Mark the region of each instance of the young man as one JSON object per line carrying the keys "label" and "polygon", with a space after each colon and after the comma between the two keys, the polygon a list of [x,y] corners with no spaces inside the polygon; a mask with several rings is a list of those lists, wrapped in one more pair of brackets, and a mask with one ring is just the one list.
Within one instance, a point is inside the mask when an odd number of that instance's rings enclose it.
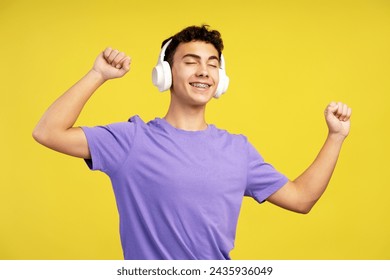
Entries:
{"label": "young man", "polygon": [[325,190],[333,171],[343,142],[349,133],[351,109],[341,103],[332,103],[324,110],[329,133],[324,145],[315,160],[302,175],[292,182],[266,163],[244,136],[231,134],[205,122],[205,111],[207,103],[216,95],[220,95],[226,90],[228,81],[223,69],[222,40],[218,31],[209,30],[207,26],[193,26],[185,29],[164,42],[162,54],[170,65],[163,75],[159,71],[166,66],[155,66],[153,77],[154,83],[162,90],[170,88],[171,100],[166,116],[145,123],[136,115],[127,122],[116,123],[105,126],[79,128],[73,126],[83,107],[98,87],[108,80],[124,76],[130,70],[130,58],[122,52],[108,48],[98,56],[92,69],[79,81],[53,103],[45,113],[33,132],[33,137],[43,145],[63,153],[85,159],[90,168],[105,172],[111,179],[119,211],[121,240],[125,259],[229,259],[229,252],[233,249],[237,221],[243,196],[251,196],[260,203],[266,200],[281,207],[300,213],[308,213]]}

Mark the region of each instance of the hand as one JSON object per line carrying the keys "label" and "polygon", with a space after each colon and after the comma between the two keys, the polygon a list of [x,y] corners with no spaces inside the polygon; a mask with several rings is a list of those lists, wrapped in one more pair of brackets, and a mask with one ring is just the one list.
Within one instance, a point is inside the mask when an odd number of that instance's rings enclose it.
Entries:
{"label": "hand", "polygon": [[348,136],[350,129],[350,119],[352,111],[347,105],[340,102],[336,103],[332,101],[327,107],[324,113],[329,131],[329,134],[341,136],[344,138]]}
{"label": "hand", "polygon": [[130,69],[131,58],[123,52],[119,52],[118,50],[110,48],[106,48],[96,59],[93,68],[93,70],[100,74],[104,80],[112,79],[117,78],[123,77]]}

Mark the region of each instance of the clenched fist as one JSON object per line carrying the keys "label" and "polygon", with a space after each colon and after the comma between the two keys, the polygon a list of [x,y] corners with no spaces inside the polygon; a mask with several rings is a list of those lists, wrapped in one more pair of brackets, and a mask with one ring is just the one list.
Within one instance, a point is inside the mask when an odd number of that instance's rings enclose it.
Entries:
{"label": "clenched fist", "polygon": [[96,59],[93,68],[93,70],[100,74],[104,80],[112,79],[117,78],[123,77],[130,69],[131,58],[124,53],[119,51],[120,50],[113,49],[109,47],[104,50]]}
{"label": "clenched fist", "polygon": [[325,117],[330,134],[335,134],[340,136],[344,138],[348,136],[350,129],[350,119],[352,112],[351,108],[345,104],[341,102],[336,103],[332,101],[327,107],[325,111]]}

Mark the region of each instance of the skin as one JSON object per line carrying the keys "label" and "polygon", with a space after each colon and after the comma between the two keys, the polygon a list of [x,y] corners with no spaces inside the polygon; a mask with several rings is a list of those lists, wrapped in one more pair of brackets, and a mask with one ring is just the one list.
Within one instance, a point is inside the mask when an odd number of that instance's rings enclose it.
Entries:
{"label": "skin", "polygon": [[73,127],[85,104],[96,90],[108,80],[123,77],[130,69],[130,65],[131,59],[124,53],[107,47],[96,59],[92,69],[74,85],[56,100],[47,110],[41,118],[33,132],[33,138],[44,146],[65,154],[81,158],[90,159],[90,154],[86,137],[81,128],[77,127]]}
{"label": "skin", "polygon": [[[33,131],[33,136],[36,141],[56,151],[76,157],[89,159],[91,157],[84,132],[78,127],[73,127],[85,104],[97,89],[108,80],[123,77],[130,69],[131,58],[124,53],[107,47],[97,58],[91,70],[52,104],[44,114]],[[173,58],[172,75],[171,101],[167,113],[164,118],[173,126],[179,129],[192,131],[203,130],[207,128],[205,117],[206,106],[215,94],[219,80],[219,66],[218,53],[214,46],[204,42],[194,41],[187,43],[181,43],[177,48]],[[299,176],[294,181],[289,181],[280,189],[269,197],[268,201],[283,208],[299,213],[308,213],[325,191],[334,170],[342,145],[350,130],[351,109],[346,104],[331,102],[326,108],[324,114],[328,129],[328,135],[323,146],[311,165]],[[194,83],[199,84],[208,84],[207,88],[194,87]]]}
{"label": "skin", "polygon": [[[206,128],[207,124],[205,120],[205,112],[207,103],[212,99],[215,94],[219,80],[219,65],[218,52],[212,44],[201,42],[181,43],[177,48],[173,58],[172,75],[173,85],[171,89],[171,100],[169,108],[165,118],[170,124],[177,128],[185,130],[202,130]],[[206,88],[198,88],[191,85],[193,83],[202,83],[210,86]]]}
{"label": "skin", "polygon": [[342,145],[350,130],[350,119],[352,111],[346,104],[331,102],[327,107],[324,113],[328,129],[328,135],[322,148],[312,164],[297,178],[293,181],[290,181],[267,199],[271,203],[292,211],[304,214],[309,213],[312,208],[319,199],[326,189],[336,165],[337,161]]}

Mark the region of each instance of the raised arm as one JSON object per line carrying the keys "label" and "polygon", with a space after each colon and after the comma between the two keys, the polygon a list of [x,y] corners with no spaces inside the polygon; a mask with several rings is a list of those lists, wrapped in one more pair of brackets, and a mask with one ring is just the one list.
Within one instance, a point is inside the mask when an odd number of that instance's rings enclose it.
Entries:
{"label": "raised arm", "polygon": [[313,163],[297,178],[293,181],[290,181],[267,199],[269,202],[289,210],[300,213],[308,213],[324,192],[330,180],[338,159],[342,145],[350,130],[350,124],[351,108],[341,102],[337,103],[332,102],[325,110],[325,116],[329,131],[327,138],[322,148]]}
{"label": "raised arm", "polygon": [[36,126],[33,132],[33,138],[42,145],[62,153],[81,158],[90,158],[90,154],[86,138],[81,128],[77,127],[73,127],[85,104],[96,90],[107,80],[122,77],[129,71],[131,59],[125,53],[109,48],[107,48],[97,57],[92,69],[83,77],[55,101],[46,111]]}

